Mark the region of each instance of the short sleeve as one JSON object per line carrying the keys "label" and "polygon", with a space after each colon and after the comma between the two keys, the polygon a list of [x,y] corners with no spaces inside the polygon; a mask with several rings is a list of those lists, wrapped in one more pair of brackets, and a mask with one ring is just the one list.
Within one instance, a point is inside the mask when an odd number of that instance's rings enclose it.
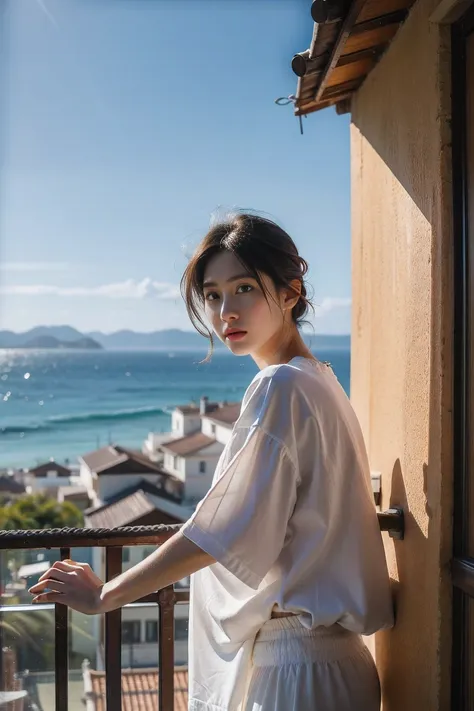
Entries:
{"label": "short sleeve", "polygon": [[256,589],[278,558],[284,545],[288,522],[295,506],[297,491],[297,480],[296,469],[285,446],[275,438],[258,427],[248,429],[244,442],[229,462],[215,483],[182,529],[183,534],[215,559],[245,584]]}

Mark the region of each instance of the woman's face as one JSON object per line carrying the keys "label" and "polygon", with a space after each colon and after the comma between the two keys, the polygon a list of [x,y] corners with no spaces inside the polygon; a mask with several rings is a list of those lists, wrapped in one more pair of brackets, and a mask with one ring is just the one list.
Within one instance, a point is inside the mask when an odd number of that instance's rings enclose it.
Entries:
{"label": "woman's face", "polygon": [[277,349],[282,337],[283,331],[291,322],[291,309],[297,299],[284,290],[277,291],[271,279],[262,273],[261,278],[267,290],[267,294],[263,293],[256,280],[252,278],[234,254],[223,250],[210,259],[204,272],[203,291],[206,316],[218,338],[236,355],[251,355],[256,359],[265,358],[267,354]]}

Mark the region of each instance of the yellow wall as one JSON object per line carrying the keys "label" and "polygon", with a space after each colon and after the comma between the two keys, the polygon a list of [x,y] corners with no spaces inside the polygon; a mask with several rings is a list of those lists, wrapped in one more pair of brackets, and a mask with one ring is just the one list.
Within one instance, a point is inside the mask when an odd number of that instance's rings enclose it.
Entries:
{"label": "yellow wall", "polygon": [[353,296],[351,397],[364,429],[372,469],[383,472],[382,492],[384,509],[391,504],[402,504],[406,512],[406,537],[403,543],[386,538],[386,550],[396,598],[397,622],[393,631],[376,635],[376,657],[382,680],[385,711],[435,711],[449,708],[450,622],[450,589],[447,567],[451,552],[452,473],[451,468],[451,359],[452,337],[450,125],[450,66],[449,29],[428,22],[434,3],[418,0],[403,28],[353,101],[351,129]]}

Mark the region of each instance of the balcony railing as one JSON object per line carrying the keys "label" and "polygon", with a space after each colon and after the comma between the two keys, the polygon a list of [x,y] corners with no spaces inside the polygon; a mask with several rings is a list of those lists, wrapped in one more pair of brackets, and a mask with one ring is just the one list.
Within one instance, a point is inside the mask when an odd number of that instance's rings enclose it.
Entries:
{"label": "balcony railing", "polygon": [[[110,529],[67,529],[0,531],[0,552],[24,549],[59,549],[61,559],[71,558],[71,549],[78,548],[100,547],[105,549],[105,578],[110,580],[122,573],[122,550],[124,546],[161,545],[179,530],[180,526],[161,525]],[[189,591],[170,586],[137,600],[136,603],[155,603],[159,609],[158,622],[158,711],[174,711],[174,604],[189,601]],[[122,708],[121,659],[122,640],[121,635],[122,611],[119,609],[105,614],[105,637],[104,654],[106,707],[108,711],[118,711]],[[54,604],[55,636],[55,711],[68,711],[69,643],[68,609],[60,604]],[[391,509],[378,515],[381,530],[388,531],[392,537],[403,538],[403,512],[398,509]],[[44,607],[50,609],[51,605],[34,605],[38,608]]]}

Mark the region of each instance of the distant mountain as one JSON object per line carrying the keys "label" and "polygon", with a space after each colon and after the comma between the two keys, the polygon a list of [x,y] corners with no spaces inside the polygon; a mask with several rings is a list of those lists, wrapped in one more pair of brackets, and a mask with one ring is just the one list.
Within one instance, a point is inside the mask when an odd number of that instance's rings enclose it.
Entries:
{"label": "distant mountain", "polygon": [[[92,350],[102,349],[102,347],[98,342],[91,338],[83,336],[80,332],[68,327],[56,327],[52,329],[55,333],[62,332],[67,336],[75,336],[72,338],[60,339],[54,335],[48,334],[48,327],[39,327],[22,334],[17,334],[7,331],[0,331],[0,348],[50,349],[69,349]],[[64,328],[64,332],[60,330]]]}
{"label": "distant mountain", "polygon": [[[0,348],[67,348],[98,349],[96,348],[137,350],[144,349],[189,349],[202,350],[207,348],[207,341],[197,333],[178,329],[170,329],[145,333],[135,332],[131,330],[122,330],[107,335],[98,331],[84,334],[68,326],[39,326],[24,333],[15,333],[11,331],[0,331]],[[319,350],[350,349],[350,335],[327,335],[303,333],[304,340],[312,349]],[[221,349],[225,346],[216,339],[216,348]]]}
{"label": "distant mountain", "polygon": [[27,344],[31,341],[44,336],[52,337],[62,342],[67,342],[78,341],[84,337],[82,333],[75,329],[69,326],[38,326],[26,332],[21,333],[17,333],[10,331],[0,331],[0,348],[15,348],[28,347]]}

